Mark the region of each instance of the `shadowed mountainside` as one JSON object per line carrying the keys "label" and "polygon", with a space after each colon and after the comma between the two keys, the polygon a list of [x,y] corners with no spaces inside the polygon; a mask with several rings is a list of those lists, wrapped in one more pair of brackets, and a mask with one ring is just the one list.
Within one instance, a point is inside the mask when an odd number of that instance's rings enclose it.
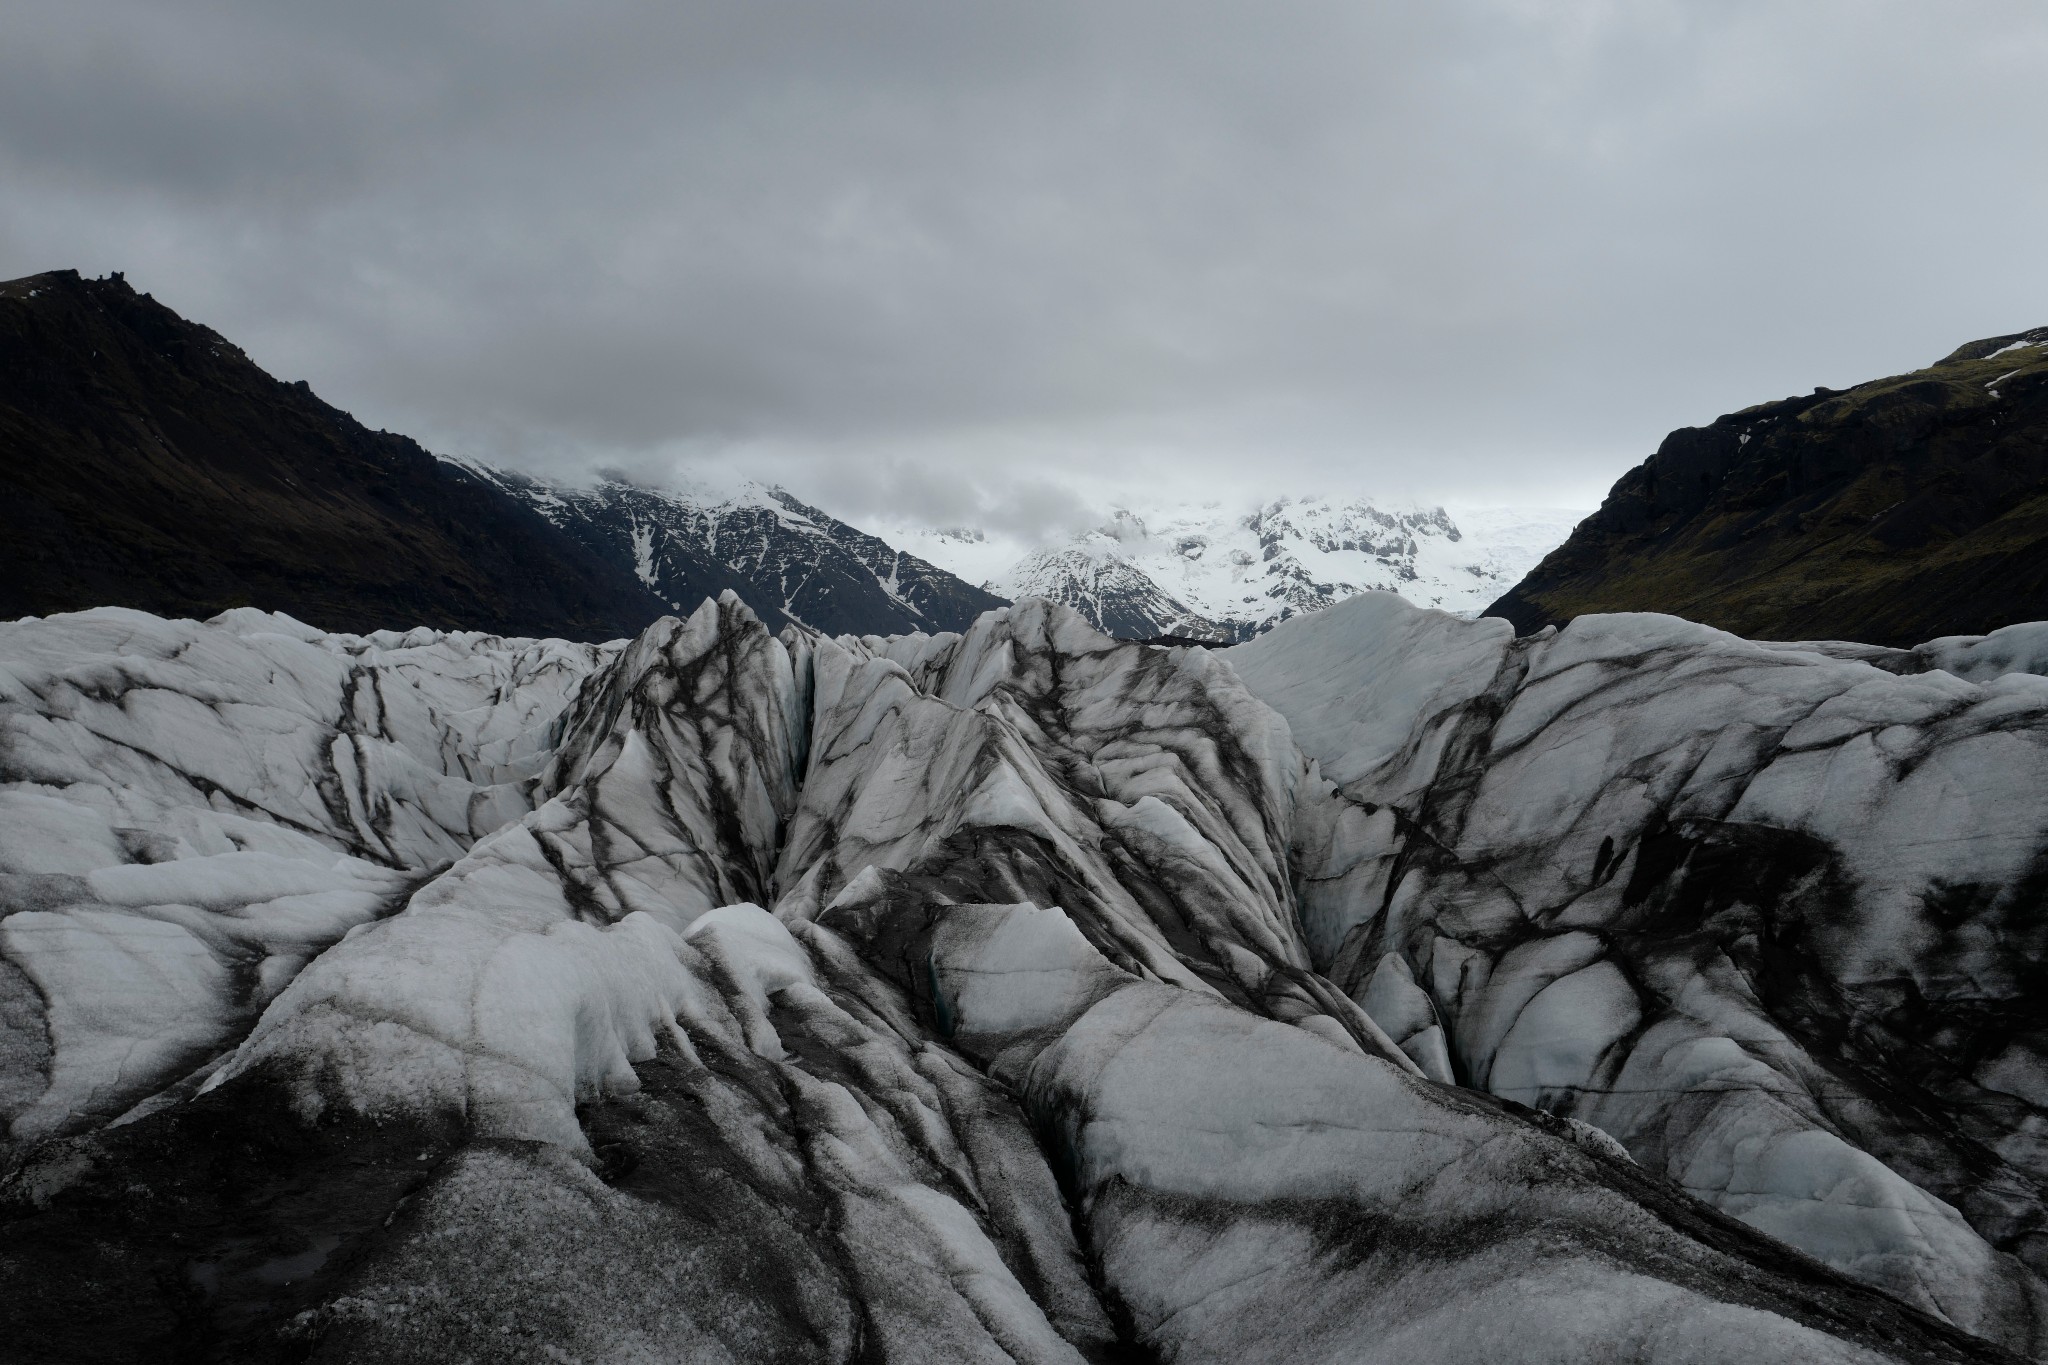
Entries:
{"label": "shadowed mountainside", "polygon": [[116,605],[201,618],[238,605],[280,610],[327,629],[428,626],[591,640],[633,635],[655,618],[732,590],[768,621],[854,635],[963,628],[1004,601],[784,493],[758,484],[728,495],[631,486],[612,479],[581,488],[431,454],[406,437],[368,430],[299,384],[277,382],[221,337],[135,292],[118,276],[95,282],[60,271],[0,285],[0,617]]}
{"label": "shadowed mountainside", "polygon": [[1754,638],[1854,640],[1900,647],[1943,635],[1983,633],[2048,616],[2048,327],[1970,343],[1921,371],[1757,406],[1670,434],[1651,458],[1621,478],[1599,511],[1486,613],[1506,618],[1525,633],[1587,613],[1648,610],[1676,614]]}
{"label": "shadowed mountainside", "polygon": [[797,624],[832,636],[966,630],[980,614],[1007,601],[800,501],[780,488],[757,484],[726,490],[643,487],[609,477],[589,487],[571,487],[513,471],[478,465],[474,469],[611,565],[616,573],[646,585],[671,610],[683,615],[728,585],[758,614],[772,625]]}
{"label": "shadowed mountainside", "polygon": [[0,618],[112,605],[201,617],[252,603],[331,629],[430,626],[597,640],[631,634],[666,611],[666,605],[500,489],[433,456],[405,436],[369,430],[298,383],[276,381],[218,333],[184,319],[115,276],[93,281],[64,270],[0,284]]}

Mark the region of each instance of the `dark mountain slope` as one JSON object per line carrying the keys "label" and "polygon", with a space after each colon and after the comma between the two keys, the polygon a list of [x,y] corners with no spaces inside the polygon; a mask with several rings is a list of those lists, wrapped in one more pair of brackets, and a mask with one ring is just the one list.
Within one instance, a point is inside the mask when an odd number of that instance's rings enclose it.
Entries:
{"label": "dark mountain slope", "polygon": [[119,276],[91,281],[65,270],[0,284],[0,619],[115,604],[166,614],[206,616],[239,604],[281,610],[323,628],[349,630],[421,625],[588,639],[632,635],[668,608],[504,490],[432,456],[406,437],[367,429],[299,384],[275,381],[224,338],[132,290]]}
{"label": "dark mountain slope", "polygon": [[[859,578],[863,570],[889,601],[912,614],[912,629],[964,631],[983,612],[1008,604],[1008,599],[989,593],[913,555],[898,551],[882,540],[834,518],[778,489],[770,495],[792,514],[815,527],[818,536],[835,544],[849,563],[848,577]],[[890,633],[870,626],[862,633]]]}
{"label": "dark mountain slope", "polygon": [[512,471],[477,466],[474,471],[534,508],[556,527],[604,559],[619,575],[642,583],[674,611],[684,612],[729,586],[772,628],[794,622],[833,636],[965,630],[978,615],[1007,602],[794,498],[782,489],[755,484],[718,494],[646,487],[614,479],[583,488],[561,485]]}
{"label": "dark mountain slope", "polygon": [[1904,646],[1947,634],[1981,634],[2012,623],[2048,618],[2048,327],[1967,344],[1927,370],[1762,405],[1669,435],[1654,456],[1619,480],[1600,510],[1489,611],[1525,632],[1586,613],[1638,610],[1669,612],[1760,639],[1832,638]]}

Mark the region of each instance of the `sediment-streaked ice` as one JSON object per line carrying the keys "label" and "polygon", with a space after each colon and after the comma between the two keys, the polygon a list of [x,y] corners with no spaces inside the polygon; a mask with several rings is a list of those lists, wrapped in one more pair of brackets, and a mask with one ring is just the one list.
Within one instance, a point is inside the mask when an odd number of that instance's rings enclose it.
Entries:
{"label": "sediment-streaked ice", "polygon": [[1043,601],[989,613],[963,634],[837,640],[768,631],[731,596],[604,648],[435,634],[335,638],[252,612],[195,624],[106,611],[0,627],[1,1088],[16,1149],[0,1206],[41,1270],[0,1250],[16,1313],[118,1283],[132,1308],[315,1359],[1092,1360],[1967,1360],[2038,1350],[2032,1104],[2048,1094],[2027,1023],[2024,894],[2035,856],[2043,679],[1962,677],[1723,636],[1664,618],[1594,618],[1537,641],[1368,595],[1226,654],[1116,643]]}

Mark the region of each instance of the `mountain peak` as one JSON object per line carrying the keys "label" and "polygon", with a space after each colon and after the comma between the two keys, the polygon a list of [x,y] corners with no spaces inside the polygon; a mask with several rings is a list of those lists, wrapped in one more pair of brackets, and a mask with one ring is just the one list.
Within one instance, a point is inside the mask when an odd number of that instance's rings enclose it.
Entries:
{"label": "mountain peak", "polygon": [[1219,502],[1117,506],[1109,517],[1067,540],[1032,552],[989,586],[1011,597],[1040,596],[1072,605],[1102,630],[1128,638],[1176,635],[1231,641],[1250,638],[1276,623],[1367,591],[1396,591],[1420,605],[1472,616],[1563,539],[1580,514],[1547,510],[1478,513],[1488,534],[1477,542],[1441,507],[1311,494],[1235,506]]}
{"label": "mountain peak", "polygon": [[807,504],[781,486],[750,480],[723,483],[685,478],[662,484],[602,476],[587,484],[555,482],[470,461],[462,464],[533,508],[559,530],[632,576],[677,612],[725,591],[734,591],[772,627],[794,624],[829,635],[961,631],[978,615],[1006,601]]}

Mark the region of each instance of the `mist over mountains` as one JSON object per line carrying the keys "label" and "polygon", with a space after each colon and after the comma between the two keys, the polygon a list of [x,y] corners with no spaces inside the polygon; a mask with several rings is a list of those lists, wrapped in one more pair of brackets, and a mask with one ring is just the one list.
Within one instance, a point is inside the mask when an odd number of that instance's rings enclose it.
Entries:
{"label": "mist over mountains", "polygon": [[856,633],[957,629],[999,600],[779,492],[691,501],[612,482],[575,490],[500,469],[436,458],[402,435],[369,431],[298,384],[274,380],[219,334],[181,318],[117,276],[95,281],[60,271],[0,285],[0,524],[6,531],[0,612],[39,615],[108,603],[202,617],[243,605],[286,611],[325,628],[369,630],[420,625],[591,640],[630,637],[656,618],[733,589],[774,622]]}
{"label": "mist over mountains", "polygon": [[2048,1365],[2048,253],[2048,1],[1356,2],[509,0],[11,0],[0,13],[0,1365]]}
{"label": "mist over mountains", "polygon": [[1156,634],[1231,641],[1247,640],[1287,618],[1322,609],[1365,591],[1397,592],[1414,603],[1466,616],[1477,615],[1565,538],[1582,514],[1544,509],[1484,509],[1452,515],[1441,508],[1309,496],[1275,498],[1245,509],[1226,502],[1119,509],[1099,526],[1032,552],[989,584],[1011,598],[1038,596],[1072,605],[1110,634],[1134,639]]}
{"label": "mist over mountains", "polygon": [[1592,514],[1519,508],[1460,510],[1330,497],[1132,505],[1032,548],[969,526],[872,535],[773,485],[655,486],[613,477],[569,485],[475,461],[437,458],[401,435],[369,431],[298,384],[275,381],[218,333],[183,319],[123,281],[58,272],[0,284],[0,529],[6,529],[0,611],[34,615],[111,603],[199,617],[244,604],[287,611],[323,628],[455,628],[613,639],[730,589],[768,622],[857,635],[960,630],[991,606],[1035,595],[1070,606],[1112,636],[1237,642],[1365,591],[1390,591],[1456,615],[1503,614],[1526,631],[1590,610],[1670,610],[1760,638],[1839,638],[1902,647],[1939,634],[1981,633],[2048,613],[2042,481],[2048,476],[2048,346],[2039,330],[1971,342],[1929,370],[1755,407],[1673,435]]}
{"label": "mist over mountains", "polygon": [[1500,550],[1463,532],[1439,509],[1382,510],[1367,501],[1286,500],[1229,514],[1220,506],[1120,512],[1104,526],[992,568],[978,531],[923,532],[900,549],[770,485],[656,486],[609,477],[570,485],[475,461],[436,458],[403,436],[368,430],[300,385],[273,380],[219,334],[183,319],[117,277],[94,281],[62,271],[0,285],[0,341],[10,362],[0,385],[8,569],[0,609],[21,616],[111,603],[197,617],[251,604],[340,630],[433,626],[597,640],[632,635],[651,620],[731,589],[768,622],[857,635],[964,629],[980,612],[1027,594],[1064,602],[1116,636],[1188,635],[1228,643],[1367,589],[1403,590],[1422,603],[1473,614],[1502,589],[1569,528],[1561,516],[1505,514]]}
{"label": "mist over mountains", "polygon": [[842,1360],[1405,1359],[1492,1365],[1509,1350],[1551,1360],[1992,1362],[2048,1358],[2048,926],[2048,603],[2047,331],[1971,342],[1928,371],[1759,406],[1673,435],[1593,513],[1444,509],[1338,496],[1129,506],[1016,557],[972,525],[876,537],[778,487],[548,481],[374,432],[115,278],[56,272],[0,285],[0,602],[0,798],[0,1340],[48,1361]]}

